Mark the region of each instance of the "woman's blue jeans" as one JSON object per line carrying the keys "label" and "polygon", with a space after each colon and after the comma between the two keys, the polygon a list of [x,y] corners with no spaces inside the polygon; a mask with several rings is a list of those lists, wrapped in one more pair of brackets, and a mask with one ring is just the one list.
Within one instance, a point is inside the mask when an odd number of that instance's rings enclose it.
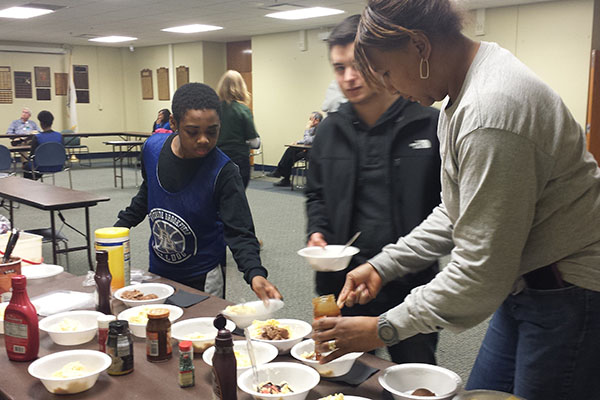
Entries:
{"label": "woman's blue jeans", "polygon": [[509,296],[493,316],[466,386],[467,390],[480,389],[498,390],[511,393],[529,400],[569,400],[600,399],[600,293],[573,286],[550,290],[524,289],[521,293]]}

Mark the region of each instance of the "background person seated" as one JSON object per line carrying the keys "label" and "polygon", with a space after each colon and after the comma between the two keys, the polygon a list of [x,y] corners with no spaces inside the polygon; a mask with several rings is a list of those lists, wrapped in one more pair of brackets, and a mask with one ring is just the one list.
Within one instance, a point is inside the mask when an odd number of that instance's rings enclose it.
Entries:
{"label": "background person seated", "polygon": [[[32,134],[36,133],[40,130],[37,124],[32,120],[30,120],[31,114],[31,110],[27,106],[22,109],[21,117],[18,119],[13,121],[9,126],[6,133],[10,135],[11,134],[17,135],[18,134]],[[29,138],[17,138],[10,141],[13,146],[25,145],[29,143]]]}
{"label": "background person seated", "polygon": [[[294,163],[301,159],[306,158],[308,151],[307,149],[288,147],[279,162],[277,168],[266,175],[270,177],[282,178],[279,182],[275,182],[274,186],[286,187],[291,185],[290,177]],[[298,144],[311,145],[315,136],[317,127],[323,118],[322,114],[318,112],[313,112],[310,117],[306,128],[304,132],[304,137],[303,139],[293,143],[294,144]]]}
{"label": "background person seated", "polygon": [[158,113],[157,120],[153,123],[152,133],[172,133],[173,131],[170,125],[169,121],[171,114],[168,109],[161,109]]}
{"label": "background person seated", "polygon": [[[30,160],[39,145],[49,142],[56,142],[64,145],[64,141],[61,133],[54,131],[52,128],[54,118],[52,113],[44,110],[39,113],[37,117],[41,126],[41,132],[34,135],[31,140],[31,147],[29,156]],[[29,161],[23,164],[24,172],[24,177],[30,179],[37,179],[42,175],[38,174],[34,177],[31,172],[31,162]]]}

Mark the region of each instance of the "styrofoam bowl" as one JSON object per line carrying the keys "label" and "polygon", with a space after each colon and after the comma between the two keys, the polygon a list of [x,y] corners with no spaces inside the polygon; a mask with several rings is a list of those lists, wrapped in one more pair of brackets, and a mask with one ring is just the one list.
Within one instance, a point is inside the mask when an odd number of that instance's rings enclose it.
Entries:
{"label": "styrofoam bowl", "polygon": [[[114,294],[115,298],[123,302],[126,306],[131,307],[150,304],[161,304],[165,302],[167,298],[171,296],[175,291],[173,287],[169,285],[160,283],[141,283],[139,284],[131,285],[118,289]],[[145,294],[156,294],[159,298],[147,300],[131,300],[122,298],[122,292],[136,289]]]}
{"label": "styrofoam bowl", "polygon": [[324,247],[316,246],[306,247],[298,251],[297,254],[305,258],[314,271],[331,272],[344,270],[349,264],[352,257],[360,251],[357,247],[351,246],[347,247],[341,254],[344,245],[328,245]]}
{"label": "styrofoam bowl", "polygon": [[453,400],[524,400],[523,398],[516,396],[512,394],[498,391],[488,390],[472,390],[468,391],[465,391],[457,395]]}
{"label": "styrofoam bowl", "polygon": [[379,377],[379,382],[384,389],[391,393],[394,399],[399,400],[423,400],[424,396],[416,396],[412,395],[413,391],[419,388],[426,388],[437,395],[425,397],[429,400],[450,400],[455,396],[462,386],[462,380],[457,374],[448,369],[433,365],[417,363],[405,363],[407,364],[396,365],[388,368]]}
{"label": "styrofoam bowl", "polygon": [[[172,325],[171,330],[172,338],[181,341],[187,340],[192,342],[195,353],[202,353],[208,348],[214,345],[214,339],[219,331],[213,325],[214,317],[202,317],[200,318],[193,318],[177,322]],[[232,332],[236,327],[234,321],[227,320],[225,328]],[[201,334],[202,338],[191,338],[187,336],[196,334]]]}
{"label": "styrofoam bowl", "polygon": [[4,313],[6,308],[9,303],[10,302],[1,302],[0,305],[0,334],[4,334]]}
{"label": "styrofoam bowl", "polygon": [[[267,343],[253,342],[253,347],[257,366],[268,363],[274,359],[278,354],[277,348]],[[248,361],[248,365],[237,366],[236,370],[238,379],[242,373],[247,370],[251,370],[246,341],[244,340],[233,340],[233,351],[245,355]],[[212,359],[216,348],[212,346],[203,352],[202,358],[206,364],[212,367]]]}
{"label": "styrofoam bowl", "polygon": [[[83,392],[91,388],[96,382],[100,373],[106,370],[111,364],[111,357],[104,353],[92,350],[69,350],[50,354],[39,359],[31,363],[28,368],[29,374],[36,378],[41,380],[42,383],[49,392],[57,394],[71,394]],[[61,369],[67,364],[74,361],[78,361],[86,367],[90,371],[79,377],[71,378],[61,378],[53,377],[52,374]]]}
{"label": "styrofoam bowl", "polygon": [[[229,306],[221,312],[226,318],[231,320],[239,327],[243,329],[251,325],[254,320],[266,320],[272,318],[275,312],[281,309],[284,305],[283,301],[276,299],[269,299],[266,307],[262,300],[243,303],[238,304],[234,306]],[[245,307],[251,311],[248,312],[238,312],[234,310],[240,307]]]}
{"label": "styrofoam bowl", "polygon": [[270,381],[277,385],[287,381],[289,387],[295,392],[284,394],[261,394],[257,392],[254,381],[253,372],[250,368],[238,377],[238,386],[241,390],[250,395],[257,400],[285,399],[286,400],[304,400],[312,389],[317,386],[320,381],[320,376],[315,370],[302,364],[287,362],[277,362],[262,365],[257,367],[259,379],[259,383]]}
{"label": "styrofoam bowl", "polygon": [[[39,323],[39,329],[46,332],[54,342],[59,345],[69,346],[82,344],[91,341],[96,334],[98,326],[97,323],[97,318],[103,314],[101,312],[93,311],[79,310],[77,311],[68,311],[52,315],[42,319]],[[58,324],[68,319],[77,322],[78,326],[76,330],[72,331],[63,331],[58,328]]]}
{"label": "styrofoam bowl", "polygon": [[261,330],[255,326],[256,321],[248,327],[251,339],[256,341],[268,343],[274,345],[278,350],[280,354],[285,354],[289,352],[293,346],[302,340],[312,332],[312,326],[308,323],[304,321],[296,319],[275,319],[279,322],[280,326],[287,327],[290,333],[289,339],[281,340],[269,340],[260,338]]}
{"label": "styrofoam bowl", "polygon": [[152,309],[160,308],[161,309],[169,309],[169,319],[172,323],[179,319],[184,313],[183,309],[177,306],[164,304],[149,304],[145,305],[129,308],[118,314],[118,319],[128,321],[130,329],[134,336],[142,338],[146,338],[146,327],[147,323],[141,323],[131,322],[130,319],[137,316],[142,312],[147,312]]}
{"label": "styrofoam bowl", "polygon": [[354,352],[346,354],[326,364],[320,364],[318,361],[302,357],[302,353],[314,352],[314,342],[312,339],[308,339],[297,344],[292,347],[291,352],[292,357],[313,368],[323,377],[336,377],[344,375],[350,371],[355,362],[364,353],[360,352]]}

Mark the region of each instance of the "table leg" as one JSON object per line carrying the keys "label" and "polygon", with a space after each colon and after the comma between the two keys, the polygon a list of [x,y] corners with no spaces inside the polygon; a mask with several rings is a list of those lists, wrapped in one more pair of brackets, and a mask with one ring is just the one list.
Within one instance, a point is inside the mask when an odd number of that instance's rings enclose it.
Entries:
{"label": "table leg", "polygon": [[113,166],[114,185],[116,188],[117,186],[117,172],[116,167],[117,159],[117,155],[115,155],[115,147],[113,144],[112,148]]}
{"label": "table leg", "polygon": [[90,226],[89,211],[89,207],[85,207],[86,232],[86,235],[87,249],[89,266],[91,271],[94,271],[94,268],[92,258],[91,244],[90,235]]}
{"label": "table leg", "polygon": [[124,182],[123,173],[123,159],[124,155],[123,151],[122,146],[119,146],[120,167],[121,185],[121,189],[125,188],[124,187],[124,185],[123,180]]}
{"label": "table leg", "polygon": [[52,248],[53,260],[53,264],[57,265],[57,251],[56,234],[56,230],[54,210],[50,210],[51,228]]}

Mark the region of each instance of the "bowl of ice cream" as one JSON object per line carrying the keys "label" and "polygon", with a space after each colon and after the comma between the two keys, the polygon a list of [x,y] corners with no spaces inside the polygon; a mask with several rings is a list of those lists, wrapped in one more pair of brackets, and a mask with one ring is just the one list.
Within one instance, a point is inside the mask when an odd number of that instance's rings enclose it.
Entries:
{"label": "bowl of ice cream", "polygon": [[43,318],[39,323],[39,329],[47,333],[56,344],[68,346],[77,345],[89,342],[93,339],[97,331],[97,318],[105,314],[95,311],[77,310],[79,311],[70,311],[56,314]]}
{"label": "bowl of ice cream", "polygon": [[36,360],[29,365],[28,370],[30,375],[40,380],[44,386],[50,393],[59,394],[70,394],[79,393],[89,389],[95,384],[98,378],[99,374],[106,370],[111,364],[111,357],[104,353],[92,350],[70,350],[50,354]]}
{"label": "bowl of ice cream", "polygon": [[[235,340],[233,343],[233,348],[236,359],[237,373],[238,378],[245,371],[251,369],[251,361],[248,352],[246,340]],[[253,347],[255,355],[256,366],[268,363],[274,359],[278,354],[278,349],[268,343],[253,342]],[[212,367],[212,359],[216,348],[212,346],[205,351],[202,356],[203,361]]]}
{"label": "bowl of ice cream", "polygon": [[272,318],[275,312],[281,309],[284,305],[283,301],[276,299],[269,299],[266,304],[261,300],[243,303],[228,306],[221,312],[226,318],[231,320],[239,327],[243,329],[251,325],[254,320],[266,320]]}
{"label": "bowl of ice cream", "polygon": [[448,400],[453,399],[462,386],[462,379],[455,373],[445,368],[433,365],[417,363],[407,363],[405,364],[397,365],[387,368],[379,377],[379,382],[383,388],[390,392],[395,400],[421,400],[425,398],[431,400]]}
{"label": "bowl of ice cream", "polygon": [[[200,318],[193,318],[177,322],[172,325],[171,332],[173,338],[179,341],[187,340],[192,342],[194,351],[196,353],[202,353],[208,348],[214,345],[214,340],[218,332],[218,330],[213,326],[214,318],[212,317],[204,317]],[[225,328],[232,332],[236,327],[235,323],[229,320],[228,319]]]}
{"label": "bowl of ice cream", "polygon": [[[292,357],[313,368],[323,377],[335,377],[344,375],[350,371],[355,362],[364,353],[360,352],[354,352],[346,354],[334,360],[324,364],[320,364],[316,359],[314,349],[314,342],[312,339],[308,339],[297,344],[292,347],[291,352]],[[322,353],[324,356],[330,353]]]}
{"label": "bowl of ice cream", "polygon": [[264,321],[256,320],[248,327],[251,339],[257,341],[268,343],[273,345],[278,349],[280,354],[285,354],[289,352],[292,347],[303,339],[312,332],[312,326],[308,323],[304,321],[296,319],[272,319]]}
{"label": "bowl of ice cream", "polygon": [[150,310],[159,308],[160,309],[165,309],[169,310],[169,321],[172,323],[179,319],[183,314],[183,309],[177,306],[164,304],[148,304],[146,305],[129,308],[118,314],[118,319],[128,321],[130,329],[134,336],[142,338],[146,338],[146,327],[148,320],[147,314]]}
{"label": "bowl of ice cream", "polygon": [[276,362],[258,366],[258,388],[255,382],[252,369],[247,370],[238,377],[238,386],[241,390],[250,395],[255,399],[260,400],[282,399],[289,400],[304,400],[312,389],[317,386],[320,381],[320,376],[315,370],[302,364],[287,362]]}

